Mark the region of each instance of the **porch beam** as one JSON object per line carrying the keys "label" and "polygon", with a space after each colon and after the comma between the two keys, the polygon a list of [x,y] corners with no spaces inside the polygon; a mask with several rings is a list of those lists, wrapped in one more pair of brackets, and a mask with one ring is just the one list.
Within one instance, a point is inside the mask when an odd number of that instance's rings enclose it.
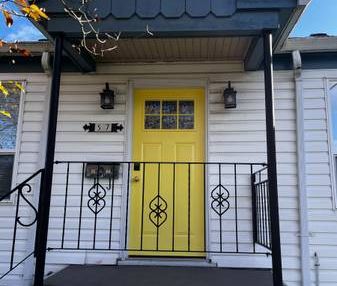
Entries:
{"label": "porch beam", "polygon": [[273,283],[274,286],[283,286],[282,269],[281,246],[280,236],[279,215],[278,193],[277,174],[276,144],[275,133],[274,102],[273,65],[272,31],[264,31],[263,35],[264,51],[264,71],[265,93],[265,106],[266,128],[267,153],[268,169],[269,191],[270,204],[271,228],[272,255]]}
{"label": "porch beam", "polygon": [[73,63],[81,72],[85,73],[90,72],[94,72],[96,69],[96,65],[95,61],[91,55],[87,52],[83,50],[79,53],[72,45],[69,41],[64,39],[63,42],[63,48],[66,53]]}
{"label": "porch beam", "polygon": [[51,96],[49,108],[49,116],[46,153],[45,166],[45,173],[41,184],[42,184],[40,192],[37,229],[36,234],[36,247],[35,251],[36,261],[34,282],[34,286],[43,286],[44,282],[44,276],[46,253],[48,235],[49,217],[53,174],[54,161],[56,137],[57,120],[58,114],[59,98],[61,74],[63,45],[63,35],[59,35],[55,37],[55,46],[51,91]]}
{"label": "porch beam", "polygon": [[251,43],[245,59],[244,62],[244,66],[246,71],[254,71],[260,69],[261,66],[263,61],[264,56],[263,52],[264,48],[264,44],[263,40],[261,37],[257,38]]}

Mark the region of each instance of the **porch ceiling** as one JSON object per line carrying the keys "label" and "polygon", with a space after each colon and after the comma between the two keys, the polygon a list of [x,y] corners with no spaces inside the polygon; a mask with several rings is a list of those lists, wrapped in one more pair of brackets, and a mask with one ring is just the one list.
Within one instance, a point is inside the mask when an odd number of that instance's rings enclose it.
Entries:
{"label": "porch ceiling", "polygon": [[111,62],[115,63],[120,62],[162,62],[185,61],[238,60],[244,61],[253,37],[218,37],[216,38],[172,38],[160,39],[156,38],[140,39],[123,39],[118,42],[118,48],[114,51],[110,53],[106,53],[104,57],[97,57],[96,62]]}

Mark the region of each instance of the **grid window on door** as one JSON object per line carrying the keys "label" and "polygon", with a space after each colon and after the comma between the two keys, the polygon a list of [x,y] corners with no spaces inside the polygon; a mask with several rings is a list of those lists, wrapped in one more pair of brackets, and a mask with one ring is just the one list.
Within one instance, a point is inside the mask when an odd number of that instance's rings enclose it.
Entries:
{"label": "grid window on door", "polygon": [[156,100],[152,100],[150,101],[145,101],[145,116],[144,125],[145,129],[162,130],[190,130],[194,129],[194,118],[195,114],[194,107],[194,100],[162,100],[164,101]]}

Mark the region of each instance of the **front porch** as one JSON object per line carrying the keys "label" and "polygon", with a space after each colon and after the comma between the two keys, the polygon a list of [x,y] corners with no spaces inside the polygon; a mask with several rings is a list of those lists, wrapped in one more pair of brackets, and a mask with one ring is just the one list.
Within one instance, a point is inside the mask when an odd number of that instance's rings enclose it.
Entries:
{"label": "front porch", "polygon": [[[133,257],[169,257],[179,261],[192,257],[215,263],[219,266],[261,268],[272,269],[273,286],[283,286],[279,215],[274,107],[273,51],[279,49],[296,19],[304,8],[305,1],[262,1],[232,0],[223,5],[222,1],[197,1],[198,5],[188,1],[152,1],[148,7],[146,1],[130,0],[120,6],[113,0],[108,2],[109,9],[104,9],[103,2],[97,2],[102,11],[102,33],[125,32],[118,52],[102,60],[72,48],[81,40],[81,31],[64,13],[63,6],[53,2],[40,0],[39,4],[46,6],[52,20],[45,24],[44,29],[55,45],[50,102],[44,167],[15,188],[11,193],[17,195],[10,253],[8,274],[21,267],[23,261],[35,266],[34,286],[43,286],[50,260],[56,265],[53,270],[69,264],[106,264],[129,263]],[[142,88],[193,87],[204,88],[207,101],[207,133],[201,139],[205,141],[207,155],[200,160],[171,161],[157,160],[151,162],[135,161],[125,144],[130,144],[132,125],[128,114],[131,110],[133,93],[138,84]],[[247,283],[243,276],[251,277],[252,283],[257,285],[262,280],[269,284],[269,271],[250,274],[248,270],[231,271],[223,269],[189,269],[170,269],[177,275],[200,273],[200,281],[208,280],[211,272],[217,273],[214,282],[223,280],[225,276],[234,277],[235,283]],[[93,272],[96,280],[108,270],[117,279],[127,268],[68,268],[45,283],[62,283],[59,277],[75,279],[75,273],[89,283],[88,275]],[[115,123],[124,122],[127,130],[114,138],[107,136],[100,138],[83,133],[83,125],[88,123],[89,117],[92,122]],[[224,114],[223,92],[232,77],[241,88],[239,112]],[[102,113],[95,101],[105,82],[116,86],[116,108],[113,113]],[[31,232],[31,248],[16,254],[21,231],[31,227],[37,225]],[[65,55],[79,71],[91,73],[62,74]],[[156,35],[152,38],[134,39],[148,26]],[[30,211],[29,223],[20,218],[22,201]],[[178,61],[208,61],[184,68],[175,65]],[[34,189],[40,199],[37,207],[26,197]],[[195,188],[203,194],[197,206],[192,203]],[[159,277],[164,269],[147,268],[145,273],[156,272],[153,277]],[[246,74],[246,71],[257,71],[264,67],[264,77],[259,72]],[[246,133],[253,144],[246,148]],[[165,61],[160,67],[149,64],[158,61]],[[216,61],[226,61],[232,69]],[[227,139],[226,132],[233,132],[231,139]],[[88,164],[94,166],[88,174]],[[133,171],[140,172],[138,180]],[[244,83],[247,75],[253,78]],[[182,116],[175,110],[174,117]],[[105,167],[111,165],[108,175]],[[137,181],[139,186],[136,190],[133,186]],[[74,84],[67,90],[68,82]],[[178,194],[183,194],[184,199],[178,198]],[[143,268],[139,267],[135,271],[142,272]],[[232,151],[221,152],[225,148]],[[137,193],[137,201],[132,193]]]}

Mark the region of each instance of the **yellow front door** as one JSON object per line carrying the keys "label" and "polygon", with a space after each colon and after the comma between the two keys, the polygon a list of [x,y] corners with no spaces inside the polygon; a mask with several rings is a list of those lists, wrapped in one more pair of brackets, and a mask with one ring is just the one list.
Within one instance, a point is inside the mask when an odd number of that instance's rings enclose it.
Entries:
{"label": "yellow front door", "polygon": [[147,256],[204,256],[205,235],[204,210],[204,176],[205,170],[203,164],[196,164],[204,161],[204,90],[200,88],[191,88],[187,89],[136,89],[134,95],[133,150],[133,161],[142,163],[132,165],[132,185],[128,248],[131,250],[128,255]]}

